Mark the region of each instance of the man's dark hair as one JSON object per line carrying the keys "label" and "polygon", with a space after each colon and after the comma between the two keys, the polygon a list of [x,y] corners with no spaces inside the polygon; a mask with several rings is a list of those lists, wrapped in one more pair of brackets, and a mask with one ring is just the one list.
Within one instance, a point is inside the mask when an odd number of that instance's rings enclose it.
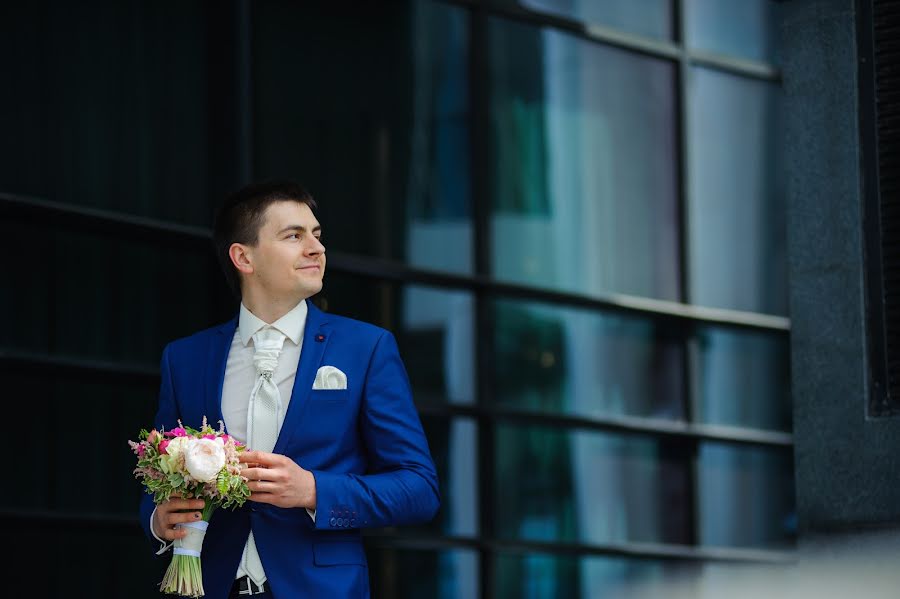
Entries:
{"label": "man's dark hair", "polygon": [[216,255],[230,288],[237,298],[241,298],[240,276],[229,256],[229,250],[232,244],[239,243],[252,246],[258,243],[259,232],[263,224],[263,217],[267,208],[273,203],[279,201],[292,201],[306,204],[312,210],[316,209],[317,205],[312,195],[302,186],[292,181],[269,181],[249,184],[228,195],[219,207],[214,217],[213,240]]}

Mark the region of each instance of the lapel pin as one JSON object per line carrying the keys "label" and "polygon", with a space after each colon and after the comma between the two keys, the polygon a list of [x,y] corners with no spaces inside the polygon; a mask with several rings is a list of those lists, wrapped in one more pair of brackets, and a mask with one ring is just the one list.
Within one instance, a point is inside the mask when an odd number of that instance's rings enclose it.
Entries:
{"label": "lapel pin", "polygon": [[315,336],[315,341],[317,342],[321,342],[325,340],[325,336],[321,334],[319,334]]}

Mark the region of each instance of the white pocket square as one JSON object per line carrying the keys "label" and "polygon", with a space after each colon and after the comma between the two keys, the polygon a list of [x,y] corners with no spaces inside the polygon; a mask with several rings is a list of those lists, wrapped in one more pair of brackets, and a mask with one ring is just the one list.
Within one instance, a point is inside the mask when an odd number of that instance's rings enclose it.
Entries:
{"label": "white pocket square", "polygon": [[313,385],[312,389],[317,390],[341,390],[347,388],[347,376],[339,369],[332,366],[323,366],[318,369]]}

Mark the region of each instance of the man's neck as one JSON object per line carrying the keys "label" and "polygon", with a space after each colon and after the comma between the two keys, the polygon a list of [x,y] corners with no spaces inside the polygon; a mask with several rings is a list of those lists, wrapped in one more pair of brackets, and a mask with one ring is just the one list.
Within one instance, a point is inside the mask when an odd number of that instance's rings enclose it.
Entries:
{"label": "man's neck", "polygon": [[300,301],[305,301],[305,298],[284,298],[278,299],[266,298],[264,301],[260,298],[248,294],[242,297],[242,302],[247,309],[254,315],[268,324],[274,323],[298,305]]}

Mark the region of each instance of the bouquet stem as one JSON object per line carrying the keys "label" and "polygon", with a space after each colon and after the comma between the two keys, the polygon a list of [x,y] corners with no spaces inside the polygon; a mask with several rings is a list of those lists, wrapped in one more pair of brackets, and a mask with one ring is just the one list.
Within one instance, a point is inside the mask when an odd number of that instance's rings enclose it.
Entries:
{"label": "bouquet stem", "polygon": [[188,536],[174,541],[173,557],[160,584],[161,592],[191,597],[202,597],[205,593],[202,580],[201,557],[202,546],[208,524],[212,514],[217,506],[208,500],[203,508],[200,522],[190,522],[176,525],[177,528],[187,528]]}

